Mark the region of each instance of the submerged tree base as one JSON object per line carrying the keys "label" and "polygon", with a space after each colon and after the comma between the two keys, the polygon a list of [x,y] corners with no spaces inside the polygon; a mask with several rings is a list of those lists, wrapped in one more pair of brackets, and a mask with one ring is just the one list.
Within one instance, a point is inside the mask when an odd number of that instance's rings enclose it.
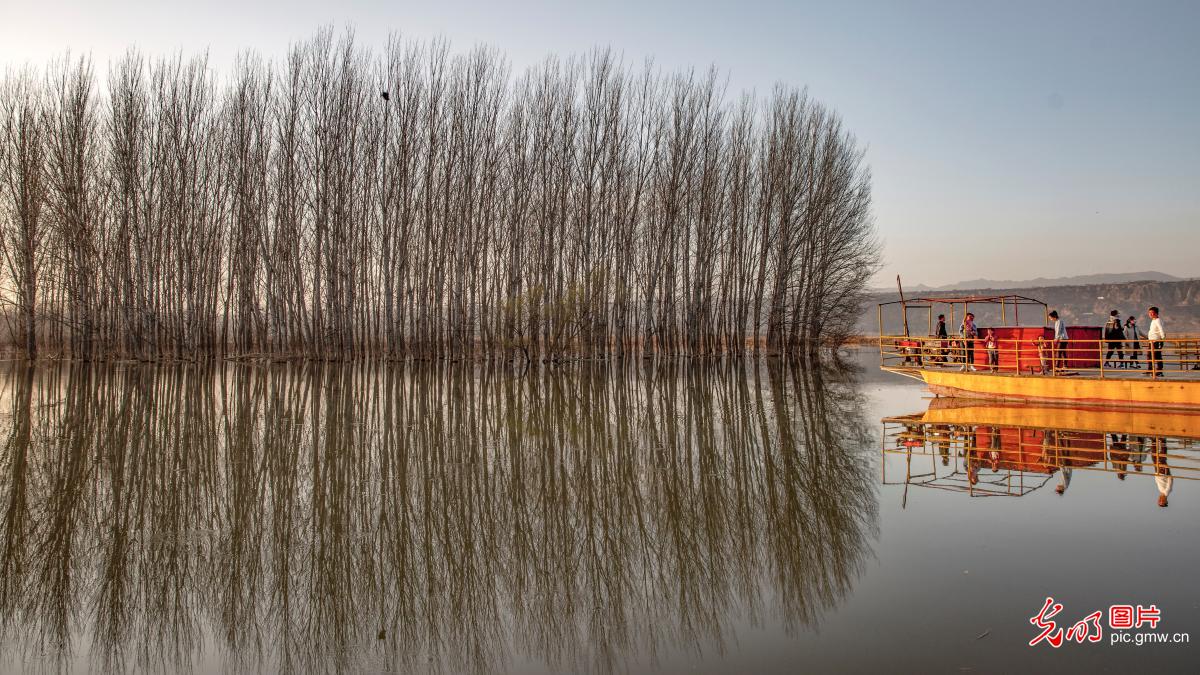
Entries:
{"label": "submerged tree base", "polygon": [[[731,345],[719,344],[714,339],[705,350],[691,350],[685,344],[670,348],[656,344],[648,349],[644,343],[635,341],[624,344],[566,346],[554,351],[531,350],[525,347],[489,350],[477,343],[473,350],[458,352],[432,346],[409,346],[407,352],[388,352],[386,346],[378,345],[341,353],[331,350],[305,351],[297,348],[240,352],[212,350],[181,353],[169,349],[152,355],[130,356],[101,351],[91,356],[78,356],[44,347],[34,361],[52,362],[139,363],[201,363],[219,361],[250,363],[341,362],[348,363],[385,362],[431,362],[514,363],[518,364],[655,360],[715,360],[752,358],[782,358],[790,360],[815,360],[853,341],[835,344],[817,341],[806,341],[784,346],[770,345],[764,337]],[[0,346],[0,360],[30,360],[26,351],[15,345]]]}

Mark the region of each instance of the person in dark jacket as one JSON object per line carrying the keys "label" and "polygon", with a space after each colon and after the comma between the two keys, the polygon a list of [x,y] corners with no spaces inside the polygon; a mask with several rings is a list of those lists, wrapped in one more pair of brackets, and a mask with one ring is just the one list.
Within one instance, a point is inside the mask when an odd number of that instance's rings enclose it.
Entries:
{"label": "person in dark jacket", "polygon": [[[1126,367],[1124,347],[1125,334],[1117,310],[1112,310],[1103,330],[1104,339],[1107,343],[1107,350],[1104,358],[1105,367]],[[1115,364],[1111,361],[1114,351],[1119,359]]]}
{"label": "person in dark jacket", "polygon": [[939,341],[938,360],[944,364],[946,361],[946,342],[948,338],[948,333],[945,321],[945,314],[939,314],[936,329],[935,336]]}
{"label": "person in dark jacket", "polygon": [[962,371],[976,371],[977,369],[974,363],[974,342],[978,337],[978,330],[975,323],[975,315],[971,312],[967,312],[960,327],[960,333],[963,343],[963,362]]}

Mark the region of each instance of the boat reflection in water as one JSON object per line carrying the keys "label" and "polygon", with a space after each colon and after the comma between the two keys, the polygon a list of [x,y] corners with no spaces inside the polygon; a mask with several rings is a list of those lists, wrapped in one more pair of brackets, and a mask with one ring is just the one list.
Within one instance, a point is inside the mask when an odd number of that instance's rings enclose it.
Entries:
{"label": "boat reflection in water", "polygon": [[[1122,480],[1154,480],[1159,506],[1167,506],[1175,481],[1200,479],[1200,413],[1027,405],[935,397],[926,412],[883,418],[884,482],[963,492],[973,497],[998,496],[1022,496],[1053,482],[1055,491],[1065,493],[1075,471],[1107,472]],[[903,457],[903,475],[896,475],[897,464],[886,460],[897,455]]]}
{"label": "boat reflection in water", "polygon": [[724,365],[649,368],[578,364],[538,374],[470,366],[72,367],[0,371],[0,622],[0,669],[77,668],[84,659],[103,669],[313,672],[342,669],[381,671],[620,670],[665,659],[674,651],[710,659],[738,641],[733,625],[771,625],[789,634],[813,623],[845,597],[871,553],[878,521],[871,436],[856,383],[834,372],[770,364],[753,368]]}

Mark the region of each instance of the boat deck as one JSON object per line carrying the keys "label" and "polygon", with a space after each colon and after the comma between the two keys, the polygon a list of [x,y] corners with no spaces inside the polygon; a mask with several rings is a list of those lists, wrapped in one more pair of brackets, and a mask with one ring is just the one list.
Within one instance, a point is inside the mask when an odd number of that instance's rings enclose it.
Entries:
{"label": "boat deck", "polygon": [[921,371],[929,371],[950,373],[965,372],[1011,377],[1030,378],[1046,377],[1063,378],[1123,379],[1140,380],[1164,379],[1180,381],[1200,381],[1200,364],[1174,368],[1164,368],[1155,375],[1145,366],[1138,368],[1070,368],[1056,370],[1025,372],[1018,372],[1012,369],[993,368],[985,365],[976,365],[974,370],[964,369],[961,363],[923,363],[919,365],[883,365],[884,370],[921,379]]}
{"label": "boat deck", "polygon": [[[1200,337],[1185,336],[1152,343],[1141,341],[1108,342],[1094,337],[1056,342],[1048,339],[1048,328],[1000,327],[994,329],[997,336],[990,351],[984,339],[884,336],[880,338],[881,366],[888,370],[913,376],[922,371],[949,372],[967,372],[1026,377],[1043,377],[1143,379],[1161,378],[1182,381],[1200,381]],[[1088,327],[1071,327],[1075,335],[1084,332]]]}

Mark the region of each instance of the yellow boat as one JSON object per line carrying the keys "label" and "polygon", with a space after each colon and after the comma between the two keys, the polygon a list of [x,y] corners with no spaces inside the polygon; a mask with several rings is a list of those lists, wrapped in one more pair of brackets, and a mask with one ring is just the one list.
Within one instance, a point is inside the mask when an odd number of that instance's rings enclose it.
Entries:
{"label": "yellow boat", "polygon": [[[920,298],[883,303],[879,305],[881,369],[923,381],[932,393],[940,396],[1041,403],[1182,410],[1200,410],[1200,338],[1192,336],[1176,337],[1152,343],[1143,340],[1106,341],[1099,326],[1067,326],[1069,340],[1054,341],[1045,302],[1017,295]],[[957,318],[969,312],[976,315],[977,339],[962,339]],[[908,316],[913,311],[927,311],[929,335],[914,335]],[[933,323],[934,307],[948,314],[947,337],[939,337]],[[1020,308],[1041,317],[1042,325],[1020,325]],[[904,332],[885,332],[886,319],[895,320],[898,311]]]}

